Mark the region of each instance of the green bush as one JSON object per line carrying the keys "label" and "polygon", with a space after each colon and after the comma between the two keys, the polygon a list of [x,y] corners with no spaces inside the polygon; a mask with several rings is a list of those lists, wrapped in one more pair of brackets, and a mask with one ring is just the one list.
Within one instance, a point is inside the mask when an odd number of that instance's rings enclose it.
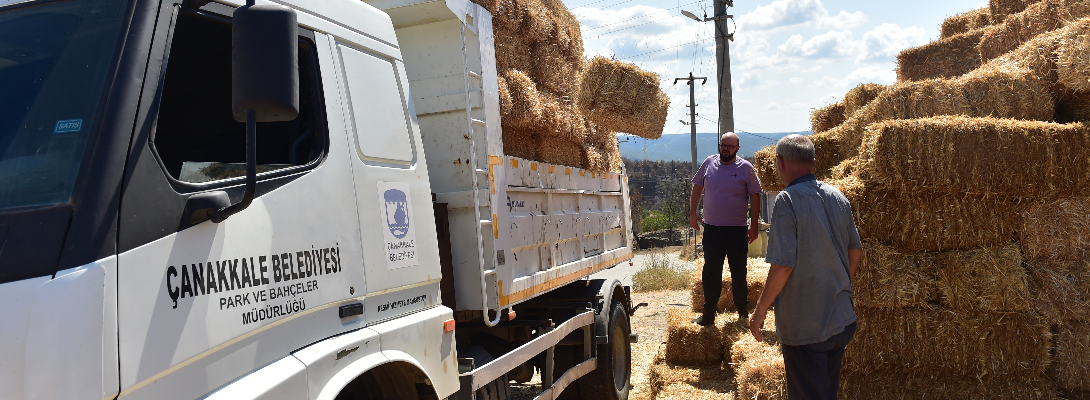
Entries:
{"label": "green bush", "polygon": [[669,218],[664,214],[656,212],[648,212],[646,216],[643,217],[642,223],[641,232],[651,232],[668,229],[669,227]]}

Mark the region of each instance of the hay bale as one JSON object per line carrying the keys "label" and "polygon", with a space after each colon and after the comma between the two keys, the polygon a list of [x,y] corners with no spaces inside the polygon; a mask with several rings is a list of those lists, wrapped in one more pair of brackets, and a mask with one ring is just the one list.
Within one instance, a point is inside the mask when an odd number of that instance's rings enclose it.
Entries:
{"label": "hay bale", "polygon": [[911,400],[922,399],[998,399],[1011,400],[1034,399],[1059,399],[1055,384],[1045,378],[1030,378],[1026,379],[1015,377],[994,378],[986,376],[979,379],[975,377],[959,377],[940,375],[930,375],[925,371],[910,373],[879,371],[862,371],[853,373],[846,372],[841,374],[840,398],[853,399]]}
{"label": "hay bale", "polygon": [[851,202],[861,238],[865,241],[891,246],[906,254],[926,251],[967,250],[984,247],[1000,247],[1010,245],[1021,223],[1022,198],[1004,195],[971,193],[953,193],[930,190],[902,191],[885,188],[872,182],[846,180],[852,184],[837,186]]}
{"label": "hay bale", "polygon": [[[812,134],[808,136],[815,146],[815,162],[814,174],[820,179],[824,179],[830,176],[833,169],[843,161],[841,139],[836,133],[838,127],[832,130],[821,133]],[[755,152],[753,164],[761,184],[763,190],[768,191],[782,190],[786,185],[780,181],[776,168],[775,146],[768,146]]]}
{"label": "hay bale", "polygon": [[1053,360],[1048,372],[1049,376],[1053,378],[1057,385],[1063,389],[1083,391],[1090,391],[1090,322],[1076,322],[1061,325],[1055,338],[1055,346]]}
{"label": "hay bale", "polygon": [[737,397],[732,390],[733,386],[728,376],[728,379],[716,380],[701,380],[695,385],[687,383],[683,383],[671,384],[660,390],[652,399],[670,399],[703,400],[733,400]]}
{"label": "hay bale", "polygon": [[727,336],[736,338],[730,349],[731,363],[734,369],[738,388],[738,395],[745,399],[787,399],[784,364],[778,336],[773,333],[775,329],[775,318],[774,314],[769,314],[765,323],[765,328],[762,332],[765,342],[757,342],[746,327],[733,328]]}
{"label": "hay bale", "polygon": [[954,251],[941,253],[934,257],[935,281],[940,294],[942,304],[954,310],[969,310],[1007,312],[1027,312],[1031,310],[1026,270],[1022,266],[1022,256],[1016,245],[993,249],[987,248],[965,251]]}
{"label": "hay bale", "polygon": [[502,24],[500,25],[494,25],[495,57],[498,71],[514,70],[525,71],[529,71],[533,67],[534,63],[531,53],[531,42],[525,37],[519,33],[517,26],[512,28]]}
{"label": "hay bale", "polygon": [[658,76],[629,64],[599,56],[590,61],[586,66],[580,79],[578,101],[579,107],[590,121],[608,131],[623,132],[650,139],[657,139],[661,136],[669,104],[669,98],[660,90]]}
{"label": "hay bale", "polygon": [[989,8],[982,8],[955,15],[944,20],[940,27],[940,40],[973,30],[986,27],[991,23],[991,14]]}
{"label": "hay bale", "polygon": [[502,77],[498,77],[498,94],[500,110],[501,115],[507,115],[511,112],[512,106],[511,94],[507,87],[506,80]]}
{"label": "hay bale", "polygon": [[532,79],[522,71],[510,69],[502,72],[501,75],[504,79],[510,96],[511,105],[508,113],[502,116],[502,123],[507,126],[516,127],[535,127],[542,118],[546,103],[542,101],[542,97]]}
{"label": "hay bale", "polygon": [[[747,297],[748,303],[747,312],[752,312],[755,308],[760,295],[764,287],[770,265],[759,258],[747,258]],[[724,262],[724,268],[722,280],[722,287],[717,307],[717,313],[729,313],[735,316],[737,308],[733,300],[733,288],[728,266]],[[694,269],[691,287],[692,308],[693,312],[703,312],[703,305],[705,300],[701,274],[703,267],[703,262]]]}
{"label": "hay bale", "polygon": [[664,357],[667,363],[674,365],[703,366],[716,365],[722,361],[723,352],[722,348],[723,344],[720,329],[714,326],[700,326],[692,323],[698,314],[687,310],[673,309],[669,311],[667,322],[667,342]]}
{"label": "hay bale", "polygon": [[850,90],[846,93],[843,101],[845,113],[848,116],[852,115],[857,111],[865,106],[876,98],[884,91],[888,88],[888,86],[874,83],[865,83],[857,86]]}
{"label": "hay bale", "polygon": [[975,69],[981,65],[981,59],[977,47],[986,30],[982,28],[946,38],[917,47],[904,50],[897,55],[897,83],[937,78],[950,78],[959,76]]}
{"label": "hay bale", "polygon": [[938,300],[938,290],[934,277],[929,273],[933,268],[933,253],[904,254],[891,247],[873,243],[864,243],[864,255],[859,264],[856,275],[852,282],[853,298],[857,306],[878,308],[917,307],[927,307],[928,303]]}
{"label": "hay bale", "polygon": [[829,170],[829,173],[827,177],[827,183],[830,183],[834,181],[838,181],[855,176],[859,165],[861,164],[858,157],[852,157],[842,161],[838,164]]}
{"label": "hay bale", "polygon": [[537,152],[535,158],[525,157],[529,159],[541,161],[547,163],[568,166],[572,167],[583,168],[584,151],[584,147],[581,143],[577,143],[558,137],[540,135],[537,139]]}
{"label": "hay bale", "polygon": [[1043,259],[1078,260],[1084,259],[1090,252],[1090,212],[1090,197],[1076,196],[1062,198],[1028,206],[1022,214],[1022,225],[1018,231],[1021,250],[1025,258],[1030,260]]}
{"label": "hay bale", "polygon": [[841,102],[830,104],[824,107],[812,110],[810,114],[811,129],[814,134],[822,133],[844,122],[845,118],[845,105]]}
{"label": "hay bale", "polygon": [[509,127],[503,127],[501,136],[503,143],[503,150],[505,155],[526,159],[535,160],[539,160],[540,137],[531,131]]}
{"label": "hay bale", "polygon": [[531,45],[530,55],[534,60],[529,70],[532,78],[542,89],[550,92],[562,98],[566,102],[573,102],[575,96],[578,91],[578,77],[583,67],[581,57],[573,61],[564,47],[555,41],[541,41]]}
{"label": "hay bale", "polygon": [[1041,0],[989,0],[989,10],[992,17],[992,21],[1003,21],[1007,16],[1021,12],[1025,10],[1029,6]]}
{"label": "hay bale", "polygon": [[1090,68],[1086,61],[1090,55],[1090,23],[1086,20],[1080,20],[1070,26],[1061,42],[1056,50],[1058,81],[1066,87],[1072,90],[1086,92],[1090,91]]}
{"label": "hay bale", "polygon": [[924,370],[935,376],[980,377],[984,376],[1033,378],[1042,375],[1050,360],[1050,343],[1052,336],[1049,325],[1043,317],[1022,313],[979,312],[964,310],[959,311],[938,307],[932,309],[904,308],[889,309],[881,308],[856,307],[859,327],[845,354],[844,371],[861,372],[880,370],[908,374]]}
{"label": "hay bale", "polygon": [[981,38],[979,46],[979,53],[982,61],[987,61],[1000,56],[1016,48],[1037,36],[1063,27],[1067,22],[1090,15],[1090,4],[1083,0],[1044,0],[1030,6],[1023,11],[1006,17],[1002,23],[989,27]]}
{"label": "hay bale", "polygon": [[[1078,268],[1071,268],[1070,262],[1051,260],[1030,261],[1026,265],[1029,293],[1034,312],[1045,318],[1052,324],[1057,325],[1075,320],[1090,321],[1090,274]],[[1085,267],[1084,261],[1081,266]]]}
{"label": "hay bale", "polygon": [[1081,124],[1064,125],[1044,122],[988,118],[972,118],[956,116],[943,116],[932,118],[881,122],[867,127],[867,137],[860,151],[864,160],[860,175],[891,188],[897,187],[903,190],[937,190],[952,193],[986,193],[1038,197],[1060,193],[1071,193],[1085,186],[1090,177],[1087,159],[1090,154],[1090,129]]}
{"label": "hay bale", "polygon": [[779,191],[784,189],[786,185],[780,181],[776,167],[776,155],[774,146],[769,146],[761,149],[754,153],[754,160],[753,165],[764,191]]}

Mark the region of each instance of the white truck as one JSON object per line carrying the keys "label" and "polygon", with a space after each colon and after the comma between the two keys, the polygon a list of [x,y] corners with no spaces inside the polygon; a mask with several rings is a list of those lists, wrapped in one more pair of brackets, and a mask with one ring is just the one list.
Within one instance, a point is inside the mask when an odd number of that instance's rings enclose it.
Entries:
{"label": "white truck", "polygon": [[588,277],[633,257],[626,175],[621,171],[603,174],[503,155],[490,13],[468,0],[280,0],[247,5],[239,0],[0,0],[0,399],[262,399],[505,398],[510,380],[525,382],[540,370],[544,398],[626,398],[629,388],[632,305],[627,286]]}

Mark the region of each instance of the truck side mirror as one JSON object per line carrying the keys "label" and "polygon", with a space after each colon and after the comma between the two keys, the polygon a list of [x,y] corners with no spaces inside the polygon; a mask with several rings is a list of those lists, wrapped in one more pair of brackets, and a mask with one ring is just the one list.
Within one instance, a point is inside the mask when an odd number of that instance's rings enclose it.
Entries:
{"label": "truck side mirror", "polygon": [[236,122],[246,122],[246,111],[253,108],[257,122],[291,121],[299,115],[298,39],[297,16],[293,9],[279,5],[254,5],[250,0],[247,5],[237,8],[233,14],[232,49],[232,111]]}
{"label": "truck side mirror", "polygon": [[[277,5],[255,5],[253,0],[247,0],[247,5],[237,8],[233,14],[232,39],[232,111],[235,121],[246,122],[246,180],[244,197],[239,203],[214,209],[198,208],[191,211],[189,219],[195,223],[206,218],[217,224],[247,208],[256,196],[256,122],[292,121],[298,117],[299,111],[298,45],[297,16],[293,9]],[[207,203],[216,204],[223,199],[223,195],[206,200],[217,200]]]}

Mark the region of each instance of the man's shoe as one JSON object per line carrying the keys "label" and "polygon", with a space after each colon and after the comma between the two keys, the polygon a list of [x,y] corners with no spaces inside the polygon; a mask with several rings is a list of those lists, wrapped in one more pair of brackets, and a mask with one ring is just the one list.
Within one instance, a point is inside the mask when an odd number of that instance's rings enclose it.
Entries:
{"label": "man's shoe", "polygon": [[743,322],[748,323],[749,316],[747,312],[739,312],[739,322]]}
{"label": "man's shoe", "polygon": [[705,313],[691,321],[695,324],[703,326],[710,326],[714,325],[714,314]]}

